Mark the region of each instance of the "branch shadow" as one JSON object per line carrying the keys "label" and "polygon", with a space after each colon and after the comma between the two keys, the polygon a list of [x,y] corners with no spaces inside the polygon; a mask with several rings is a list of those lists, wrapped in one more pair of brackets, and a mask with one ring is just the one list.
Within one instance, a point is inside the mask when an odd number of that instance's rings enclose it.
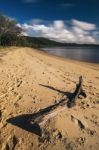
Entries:
{"label": "branch shadow", "polygon": [[69,109],[69,106],[75,94],[75,93],[68,92],[64,91],[62,91],[51,86],[39,84],[39,85],[50,89],[58,92],[64,95],[65,97],[66,95],[67,101],[67,106]]}
{"label": "branch shadow", "polygon": [[42,132],[41,128],[40,127],[37,123],[32,122],[32,118],[34,114],[23,114],[21,115],[7,119],[6,121],[11,124],[20,128],[31,133],[33,133],[39,136],[41,136]]}

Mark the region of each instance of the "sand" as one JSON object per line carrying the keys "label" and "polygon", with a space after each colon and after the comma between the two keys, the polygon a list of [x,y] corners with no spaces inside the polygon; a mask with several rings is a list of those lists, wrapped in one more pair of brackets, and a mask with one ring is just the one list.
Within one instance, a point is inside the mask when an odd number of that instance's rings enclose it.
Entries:
{"label": "sand", "polygon": [[[27,48],[21,48],[12,47],[4,49],[0,49],[0,150],[50,150],[99,150],[99,64],[93,64],[67,60],[53,56],[47,54],[38,50]],[[77,83],[81,74],[83,77],[83,87],[86,92],[87,96],[86,98],[80,97],[78,98],[74,107],[70,108],[67,107],[60,111],[55,116],[50,118],[46,123],[44,127],[45,135],[41,137],[37,135],[36,130],[38,131],[37,127],[33,128],[30,118],[31,114],[35,113],[42,109],[59,102],[60,100],[64,99],[68,99],[66,93],[70,94],[74,92]]]}

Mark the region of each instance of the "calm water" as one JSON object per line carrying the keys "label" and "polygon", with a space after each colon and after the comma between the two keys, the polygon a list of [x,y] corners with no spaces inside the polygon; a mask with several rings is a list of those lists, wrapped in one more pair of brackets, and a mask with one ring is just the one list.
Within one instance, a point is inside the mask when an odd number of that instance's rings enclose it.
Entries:
{"label": "calm water", "polygon": [[84,48],[76,47],[78,48],[74,47],[76,48],[71,47],[73,48],[67,47],[69,48],[62,48],[64,47],[60,48],[59,47],[55,48],[44,48],[42,49],[50,54],[63,57],[66,58],[77,60],[88,62],[95,63],[99,63],[99,47],[95,48],[92,47],[88,48],[82,47]]}

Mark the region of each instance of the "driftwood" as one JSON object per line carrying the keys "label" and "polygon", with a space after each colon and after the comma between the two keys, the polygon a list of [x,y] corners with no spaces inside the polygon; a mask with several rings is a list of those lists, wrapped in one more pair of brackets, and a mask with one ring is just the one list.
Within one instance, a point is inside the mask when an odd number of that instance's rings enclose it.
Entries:
{"label": "driftwood", "polygon": [[54,117],[60,112],[61,112],[66,109],[66,102],[67,102],[67,106],[70,108],[74,106],[75,104],[76,99],[80,96],[78,95],[81,95],[85,97],[86,97],[86,94],[83,89],[82,86],[83,80],[81,75],[79,78],[79,82],[76,86],[76,88],[74,92],[73,94],[72,92],[70,99],[68,99],[68,102],[67,101],[67,99],[63,99],[61,100],[57,103],[41,110],[38,112],[34,114],[32,114],[34,115],[30,117],[31,119],[30,118],[31,122],[30,120],[31,123],[36,125],[39,126],[41,134],[40,132],[40,135],[43,135],[44,133],[44,127],[47,121]]}
{"label": "driftwood", "polygon": [[56,114],[62,110],[65,105],[65,109],[66,107],[66,99],[63,99],[61,100],[57,103],[55,104],[40,110],[40,111],[34,114],[32,118],[32,121],[36,123],[38,123],[42,126],[46,121],[55,116],[56,116]]}
{"label": "driftwood", "polygon": [[83,81],[83,79],[81,75],[79,78],[79,82],[76,86],[76,88],[73,94],[71,99],[68,101],[67,106],[70,108],[74,106],[75,104],[76,99],[81,95],[85,98],[86,98],[86,94],[82,87]]}
{"label": "driftwood", "polygon": [[[37,123],[42,128],[48,120],[54,117],[60,112],[66,109],[66,102],[67,100],[65,99],[64,99],[60,101],[56,104],[50,106],[41,110],[35,115],[34,114],[33,121],[33,122]],[[75,102],[79,96],[80,95],[81,95],[85,97],[86,97],[86,94],[82,87],[83,80],[81,75],[79,78],[79,82],[76,86],[76,88],[70,99],[68,99],[67,105],[69,108],[73,107],[75,104]]]}
{"label": "driftwood", "polygon": [[45,128],[44,128],[46,124],[47,121],[48,123],[48,120],[52,119],[54,117],[60,112],[61,112],[66,109],[66,99],[62,99],[64,100],[61,100],[56,104],[50,106],[40,110],[40,111],[32,115],[29,119],[30,124],[32,124],[38,127],[39,129],[39,134],[37,135],[41,136],[45,136]]}

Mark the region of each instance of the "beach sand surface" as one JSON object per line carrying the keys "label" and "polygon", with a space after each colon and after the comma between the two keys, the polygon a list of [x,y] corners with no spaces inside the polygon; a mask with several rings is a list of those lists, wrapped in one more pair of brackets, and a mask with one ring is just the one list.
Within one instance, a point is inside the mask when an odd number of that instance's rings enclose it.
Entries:
{"label": "beach sand surface", "polygon": [[[99,150],[99,64],[93,64],[69,60],[49,55],[48,54],[38,50],[29,48],[25,48],[9,47],[10,48],[0,49],[0,149],[3,150]],[[51,105],[57,104],[60,100],[65,99],[68,101],[68,97],[75,91],[76,85],[79,81],[79,76],[83,76],[83,88],[88,96],[85,98],[81,96],[77,99],[75,106],[69,109],[66,104],[65,108],[61,111],[60,111],[54,116],[49,118],[43,127],[45,134],[44,136],[40,136],[37,134],[41,131],[38,126],[33,124],[32,115],[45,108]]]}

